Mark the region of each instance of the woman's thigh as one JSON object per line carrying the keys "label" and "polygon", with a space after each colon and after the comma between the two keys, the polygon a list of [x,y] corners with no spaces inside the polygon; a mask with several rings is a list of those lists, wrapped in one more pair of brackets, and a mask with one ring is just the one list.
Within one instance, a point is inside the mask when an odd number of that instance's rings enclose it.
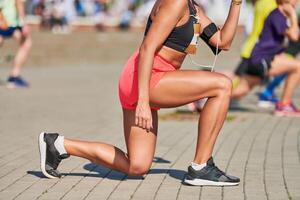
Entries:
{"label": "woman's thigh", "polygon": [[123,109],[123,119],[124,133],[127,150],[129,159],[132,166],[141,166],[141,165],[149,167],[151,166],[155,151],[157,136],[158,122],[157,111],[153,110],[152,109],[153,127],[152,131],[147,132],[146,130],[139,127],[135,125],[135,110],[131,110]]}
{"label": "woman's thigh", "polygon": [[297,60],[288,56],[285,54],[281,54],[276,56],[275,57],[272,63],[271,64],[271,68],[269,71],[269,75],[272,76],[276,76],[287,73],[294,70],[298,68],[300,68],[300,61]]}
{"label": "woman's thigh", "polygon": [[157,84],[155,87],[150,90],[150,101],[151,105],[156,106],[163,108],[177,107],[206,97],[212,97],[217,96],[221,88],[225,91],[231,92],[232,86],[231,80],[226,76],[222,74],[214,72],[201,71],[197,70],[175,70],[177,71],[166,72],[165,74]]}

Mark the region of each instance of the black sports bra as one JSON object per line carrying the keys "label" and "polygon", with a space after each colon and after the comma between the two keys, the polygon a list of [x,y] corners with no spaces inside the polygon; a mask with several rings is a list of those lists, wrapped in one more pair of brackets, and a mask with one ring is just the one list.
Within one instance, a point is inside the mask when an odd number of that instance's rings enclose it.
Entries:
{"label": "black sports bra", "polygon": [[[181,52],[192,54],[196,53],[197,43],[198,38],[200,33],[200,25],[199,20],[197,16],[197,11],[193,3],[189,0],[188,0],[188,4],[190,15],[189,20],[184,24],[180,26],[175,27],[171,32],[164,43],[164,46],[166,46]],[[146,36],[148,32],[152,23],[151,16],[149,16],[145,31]]]}

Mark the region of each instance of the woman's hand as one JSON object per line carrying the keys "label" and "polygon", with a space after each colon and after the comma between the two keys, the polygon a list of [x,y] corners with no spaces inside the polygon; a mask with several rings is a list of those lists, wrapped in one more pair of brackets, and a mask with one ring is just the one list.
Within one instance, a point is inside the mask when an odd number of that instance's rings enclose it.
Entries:
{"label": "woman's hand", "polygon": [[140,127],[149,131],[153,128],[152,123],[152,116],[151,109],[149,103],[150,102],[145,101],[141,101],[139,100],[136,107],[135,122],[136,125]]}

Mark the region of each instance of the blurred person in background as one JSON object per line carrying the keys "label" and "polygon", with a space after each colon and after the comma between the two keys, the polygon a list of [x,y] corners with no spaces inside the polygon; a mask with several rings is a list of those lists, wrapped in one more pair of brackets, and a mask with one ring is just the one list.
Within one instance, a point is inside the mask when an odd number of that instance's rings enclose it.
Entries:
{"label": "blurred person in background", "polygon": [[127,153],[112,145],[100,142],[92,142],[68,139],[56,133],[41,133],[39,137],[40,157],[41,168],[44,175],[50,178],[57,178],[62,176],[57,169],[62,159],[67,159],[70,155],[84,158],[115,170],[131,175],[142,175],[148,172],[152,163],[156,147],[158,124],[158,109],[163,108],[169,108],[178,107],[203,98],[208,98],[200,116],[198,126],[198,136],[194,158],[189,167],[184,182],[191,185],[231,186],[239,184],[240,179],[229,175],[219,169],[215,164],[212,157],[214,146],[227,114],[232,88],[232,81],[224,75],[219,73],[195,70],[180,70],[182,64],[187,55],[196,53],[198,37],[202,38],[211,49],[214,54],[218,54],[222,50],[229,50],[236,32],[242,0],[232,0],[227,18],[222,29],[216,26],[193,0],[176,1],[172,0],[157,0],[149,17],[142,43],[127,61],[119,80],[119,97],[123,112],[124,135],[127,148]]}
{"label": "blurred person in background", "polygon": [[46,0],[36,0],[32,2],[32,8],[33,6],[32,11],[34,15],[36,15],[40,16],[43,15],[44,11],[45,13],[46,5]]}
{"label": "blurred person in background", "polygon": [[32,7],[32,14],[33,14],[40,17],[40,26],[43,28],[49,28],[51,27],[50,20],[50,15],[47,9],[47,1],[45,0],[36,0],[32,1],[30,6]]}
{"label": "blurred person in background", "polygon": [[[238,66],[238,70],[243,70],[243,60],[247,60],[250,56],[253,49],[263,29],[264,23],[266,19],[273,10],[277,8],[277,5],[276,0],[255,0],[257,1],[252,1],[254,5],[254,15],[251,28],[252,30],[250,31],[248,36],[242,48],[241,55],[242,60],[240,66],[239,68]],[[236,71],[236,74],[238,75],[242,72]]]}
{"label": "blurred person in background", "polygon": [[[263,29],[265,20],[272,11],[277,8],[277,5],[276,0],[251,0],[251,2],[253,6],[253,13],[251,13],[248,17],[247,23],[245,25],[245,30],[244,32],[246,37],[246,41],[244,43],[242,47],[241,54],[241,60],[238,66],[235,71],[235,75],[239,76],[243,75],[245,70],[247,70],[248,59],[250,58],[252,51],[255,45],[258,40],[261,33]],[[228,76],[232,76],[229,72]],[[232,102],[237,103],[237,100]]]}
{"label": "blurred person in background", "polygon": [[[107,5],[105,12],[103,12],[99,15],[97,16],[99,17],[98,22],[98,27],[119,27],[122,21],[122,16],[124,21],[123,20],[124,26],[131,18],[131,12],[127,10],[130,8],[131,0],[111,0],[104,3],[108,4]],[[127,19],[123,18],[126,17]],[[128,18],[129,16],[129,20]]]}
{"label": "blurred person in background", "polygon": [[[252,88],[268,78],[285,74],[288,76],[286,80],[282,96],[280,101],[276,103],[276,107],[273,113],[278,116],[283,116],[300,117],[300,111],[295,106],[292,101],[292,97],[300,79],[300,61],[291,58],[284,53],[283,43],[286,36],[292,41],[298,41],[300,32],[299,30],[298,21],[295,9],[296,0],[277,0],[278,7],[274,9],[270,13],[264,22],[261,32],[258,38],[254,38],[250,45],[246,46],[246,50],[244,55],[248,57],[243,59],[241,64],[240,64],[235,72],[237,76],[233,80],[234,89],[232,93],[232,98],[240,98],[248,94]],[[268,7],[263,7],[264,12]],[[259,0],[258,3],[266,0]]]}
{"label": "blurred person in background", "polygon": [[[129,28],[130,26],[134,26],[138,23],[131,23],[137,18],[135,14],[138,8],[138,7],[142,5],[143,1],[137,0],[108,0],[106,1],[100,0],[101,5],[103,5],[103,9],[99,12],[97,13],[95,17],[97,24],[98,28],[103,29],[101,28],[110,27],[119,27],[123,29],[125,28]],[[145,20],[143,20],[143,27],[145,24]],[[142,14],[147,14],[151,11],[151,7],[149,12]]]}
{"label": "blurred person in background", "polygon": [[134,14],[131,24],[131,26],[136,27],[144,27],[150,14],[153,7],[155,3],[155,0],[149,0],[145,1],[141,2],[143,3],[138,4],[137,8]]}
{"label": "blurred person in background", "polygon": [[83,2],[82,0],[74,0],[74,5],[77,17],[78,16],[84,16],[86,15],[84,7]]}
{"label": "blurred person in background", "polygon": [[69,31],[67,15],[67,9],[66,0],[54,0],[51,2],[50,13],[50,23],[52,28],[52,32],[55,33],[68,33]]}
{"label": "blurred person in background", "polygon": [[125,29],[129,28],[133,19],[134,13],[137,7],[137,3],[136,0],[129,0],[125,10],[121,13],[120,19],[120,23],[119,26],[121,29]]}
{"label": "blurred person in background", "polygon": [[[274,107],[278,101],[278,98],[274,91],[278,87],[279,87],[282,82],[287,78],[287,74],[284,74],[273,78],[267,85],[264,90],[260,93],[259,97],[258,106],[264,108]],[[288,46],[285,50],[286,55],[291,57],[291,59],[296,57],[299,54],[300,50],[300,40],[296,41],[289,41]],[[297,3],[296,7],[296,11],[298,19],[298,25],[300,28],[300,1],[298,0]]]}
{"label": "blurred person in background", "polygon": [[20,44],[20,46],[15,56],[13,63],[13,67],[7,80],[7,88],[27,88],[29,85],[25,79],[21,77],[21,70],[27,58],[32,45],[32,42],[29,29],[25,22],[25,17],[24,0],[0,0],[0,25],[1,23],[0,32],[0,46],[4,41],[4,39],[13,38]]}

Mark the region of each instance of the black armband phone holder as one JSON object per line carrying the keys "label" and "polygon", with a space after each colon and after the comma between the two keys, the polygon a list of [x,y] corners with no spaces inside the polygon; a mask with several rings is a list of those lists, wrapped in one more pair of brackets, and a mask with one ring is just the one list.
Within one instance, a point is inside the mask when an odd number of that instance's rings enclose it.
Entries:
{"label": "black armband phone holder", "polygon": [[212,23],[210,24],[204,28],[202,34],[201,33],[200,37],[210,48],[215,55],[220,53],[221,51],[220,49],[216,50],[218,49],[214,46],[210,44],[209,45],[209,41],[213,35],[217,32],[218,32],[219,28],[217,27],[215,23]]}

